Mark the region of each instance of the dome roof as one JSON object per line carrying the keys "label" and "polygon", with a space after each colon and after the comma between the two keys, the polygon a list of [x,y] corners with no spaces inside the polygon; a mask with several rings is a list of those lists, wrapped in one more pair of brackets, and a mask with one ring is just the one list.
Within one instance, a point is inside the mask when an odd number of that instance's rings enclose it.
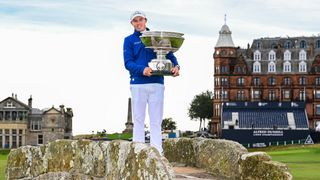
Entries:
{"label": "dome roof", "polygon": [[231,32],[229,28],[226,24],[224,24],[219,32],[219,37],[217,43],[215,47],[235,47],[231,36]]}

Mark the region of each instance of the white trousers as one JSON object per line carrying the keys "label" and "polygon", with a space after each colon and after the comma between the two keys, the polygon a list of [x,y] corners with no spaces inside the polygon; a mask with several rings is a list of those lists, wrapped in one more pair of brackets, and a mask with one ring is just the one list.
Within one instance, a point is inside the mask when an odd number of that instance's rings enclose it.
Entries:
{"label": "white trousers", "polygon": [[146,108],[148,105],[148,112],[150,120],[150,145],[154,147],[158,150],[161,155],[163,151],[162,146],[162,138],[161,127],[163,115],[164,90],[164,85],[156,83],[152,83],[148,84],[134,84],[130,86],[132,99],[132,109],[134,122],[133,133],[133,142],[145,142],[145,130],[144,132],[145,122]]}

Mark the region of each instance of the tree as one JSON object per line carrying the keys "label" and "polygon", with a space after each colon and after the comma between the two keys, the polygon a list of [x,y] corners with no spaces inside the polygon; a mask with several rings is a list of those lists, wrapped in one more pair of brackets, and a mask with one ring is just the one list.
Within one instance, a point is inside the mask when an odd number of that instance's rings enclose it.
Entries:
{"label": "tree", "polygon": [[176,122],[171,119],[173,118],[165,118],[164,120],[163,118],[162,124],[161,126],[163,130],[174,130],[178,127],[176,127]]}
{"label": "tree", "polygon": [[188,114],[192,121],[193,120],[198,120],[199,118],[200,122],[199,131],[201,130],[201,125],[203,120],[205,125],[205,119],[211,119],[213,115],[213,93],[207,90],[207,91],[195,96],[190,105],[190,109],[189,107],[188,112],[189,110]]}

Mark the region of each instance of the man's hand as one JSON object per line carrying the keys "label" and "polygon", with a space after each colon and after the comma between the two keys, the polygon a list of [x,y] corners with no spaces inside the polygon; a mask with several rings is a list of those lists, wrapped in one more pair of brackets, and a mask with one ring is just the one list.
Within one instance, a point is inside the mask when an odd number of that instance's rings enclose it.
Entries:
{"label": "man's hand", "polygon": [[174,77],[179,76],[179,67],[175,66],[175,67],[171,69],[171,71]]}
{"label": "man's hand", "polygon": [[149,67],[145,67],[143,73],[144,76],[151,76],[152,74],[152,69]]}

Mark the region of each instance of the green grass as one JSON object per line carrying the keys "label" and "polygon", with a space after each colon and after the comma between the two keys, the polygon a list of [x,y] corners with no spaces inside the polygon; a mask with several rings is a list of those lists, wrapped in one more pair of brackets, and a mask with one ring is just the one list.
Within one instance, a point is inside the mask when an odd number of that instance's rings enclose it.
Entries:
{"label": "green grass", "polygon": [[111,140],[120,139],[125,139],[126,140],[132,137],[132,134],[131,133],[125,134],[113,133],[115,134],[107,134],[107,136],[106,137]]}
{"label": "green grass", "polygon": [[7,157],[9,153],[9,150],[0,150],[0,179],[3,180],[5,179],[5,170],[7,162]]}
{"label": "green grass", "polygon": [[320,179],[320,143],[315,145],[295,145],[275,147],[249,149],[249,151],[264,151],[268,153],[272,158],[272,160],[281,162],[287,164],[294,179],[303,180],[307,180]]}

